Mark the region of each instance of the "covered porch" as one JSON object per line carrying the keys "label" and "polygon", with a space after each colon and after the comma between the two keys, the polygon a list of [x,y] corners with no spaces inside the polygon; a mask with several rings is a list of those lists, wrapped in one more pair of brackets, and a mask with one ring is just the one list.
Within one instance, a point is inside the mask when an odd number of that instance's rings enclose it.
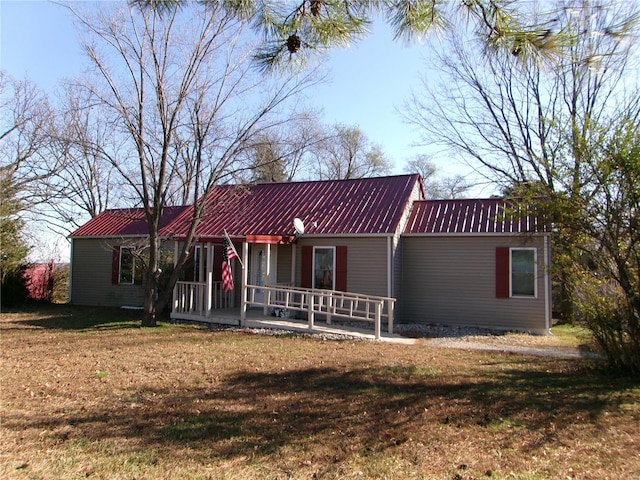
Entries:
{"label": "covered porch", "polygon": [[[300,331],[368,335],[376,339],[381,339],[384,331],[388,336],[393,334],[395,298],[359,294],[323,288],[303,288],[295,285],[297,248],[294,238],[273,237],[247,238],[242,242],[242,253],[233,265],[234,289],[225,294],[222,280],[217,279],[215,274],[222,261],[221,250],[223,241],[200,243],[194,249],[194,281],[179,281],[174,288],[171,319],[233,325],[244,327],[260,324],[260,328],[277,328],[294,331]],[[277,275],[277,264],[289,266],[290,272],[284,275]],[[284,276],[289,281],[278,283]],[[282,256],[280,262],[275,261],[278,255]]]}

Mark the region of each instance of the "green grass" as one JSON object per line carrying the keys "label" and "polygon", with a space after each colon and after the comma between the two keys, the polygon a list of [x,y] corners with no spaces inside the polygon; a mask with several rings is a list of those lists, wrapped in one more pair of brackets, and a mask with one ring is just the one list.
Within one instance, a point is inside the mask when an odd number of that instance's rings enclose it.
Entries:
{"label": "green grass", "polygon": [[563,324],[561,325],[555,325],[551,330],[554,336],[568,348],[582,349],[592,345],[592,336],[590,331],[584,326],[576,325]]}

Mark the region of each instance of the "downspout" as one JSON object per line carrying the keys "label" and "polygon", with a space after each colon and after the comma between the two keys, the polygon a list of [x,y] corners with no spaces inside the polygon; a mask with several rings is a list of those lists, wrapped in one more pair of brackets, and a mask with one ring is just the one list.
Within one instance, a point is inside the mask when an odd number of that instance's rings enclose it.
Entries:
{"label": "downspout", "polygon": [[544,238],[544,265],[545,273],[544,271],[545,285],[545,315],[546,333],[551,335],[551,324],[552,320],[551,307],[551,294],[552,296],[550,280],[550,235],[546,235]]}
{"label": "downspout", "polygon": [[[388,271],[387,286],[387,297],[392,298],[394,293],[393,284],[393,271],[394,273],[393,264],[394,266],[393,257],[394,235],[387,236],[388,256],[388,260],[387,267]],[[396,310],[396,305],[393,303],[388,303],[388,332],[390,335],[393,334],[393,326],[395,322]]]}
{"label": "downspout", "polygon": [[74,239],[73,236],[70,240],[70,252],[69,275],[69,284],[68,297],[67,304],[71,304],[72,300],[73,278],[73,266],[74,244]]}
{"label": "downspout", "polygon": [[392,283],[393,277],[393,236],[391,235],[387,237],[387,249],[388,253],[387,272],[387,292],[386,297],[392,297],[393,291],[393,287]]}

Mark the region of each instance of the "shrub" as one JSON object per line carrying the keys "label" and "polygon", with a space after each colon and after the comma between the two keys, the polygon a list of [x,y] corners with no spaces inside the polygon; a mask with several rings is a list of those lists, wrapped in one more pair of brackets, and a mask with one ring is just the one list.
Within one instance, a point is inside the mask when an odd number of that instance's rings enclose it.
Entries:
{"label": "shrub", "polygon": [[591,331],[598,346],[610,365],[616,369],[621,370],[640,377],[640,323],[635,311],[621,288],[615,282],[601,279],[593,274],[584,274],[581,280],[577,297],[579,314]]}
{"label": "shrub", "polygon": [[0,302],[3,307],[13,307],[25,304],[29,297],[29,292],[27,286],[28,277],[25,274],[26,266],[22,266],[4,275],[1,287],[1,300]]}

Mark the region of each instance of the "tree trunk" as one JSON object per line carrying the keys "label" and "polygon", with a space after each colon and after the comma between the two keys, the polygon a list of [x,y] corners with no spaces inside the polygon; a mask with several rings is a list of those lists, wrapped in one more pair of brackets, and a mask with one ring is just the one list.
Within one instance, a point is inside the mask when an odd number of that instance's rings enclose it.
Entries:
{"label": "tree trunk", "polygon": [[157,288],[157,276],[155,272],[150,272],[147,276],[147,283],[144,292],[144,304],[143,315],[141,323],[141,327],[154,327],[157,325],[156,320],[156,306],[155,299]]}
{"label": "tree trunk", "polygon": [[160,272],[158,260],[159,256],[159,243],[157,233],[159,229],[161,214],[161,209],[157,207],[153,209],[152,215],[147,214],[147,220],[151,226],[149,230],[149,241],[148,260],[146,272],[146,279],[144,291],[143,316],[141,324],[142,327],[156,327],[156,300],[158,289]]}

